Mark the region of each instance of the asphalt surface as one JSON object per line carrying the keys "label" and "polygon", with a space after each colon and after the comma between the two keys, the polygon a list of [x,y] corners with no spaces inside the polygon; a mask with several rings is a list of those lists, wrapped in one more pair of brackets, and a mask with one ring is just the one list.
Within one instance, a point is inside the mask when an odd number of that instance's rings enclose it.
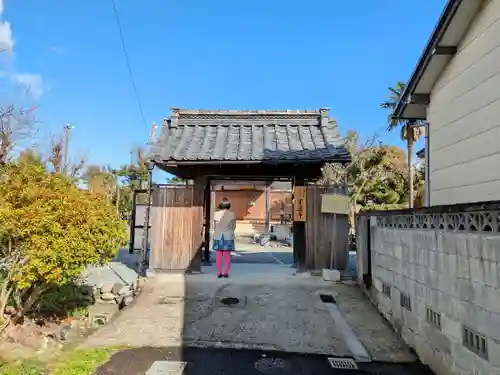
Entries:
{"label": "asphalt surface", "polygon": [[156,361],[179,361],[185,363],[184,372],[175,371],[161,372],[156,374],[183,375],[283,375],[418,375],[433,375],[428,369],[420,364],[401,365],[385,364],[358,364],[359,369],[355,370],[335,369],[331,367],[327,357],[322,355],[309,355],[279,352],[266,352],[255,350],[218,349],[192,348],[145,348],[128,349],[117,353],[105,364],[96,370],[95,375],[142,375],[147,373]]}

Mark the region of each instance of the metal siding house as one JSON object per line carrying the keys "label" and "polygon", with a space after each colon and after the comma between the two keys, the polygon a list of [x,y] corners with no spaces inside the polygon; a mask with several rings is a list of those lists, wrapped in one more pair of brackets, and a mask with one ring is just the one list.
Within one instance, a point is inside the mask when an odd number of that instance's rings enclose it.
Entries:
{"label": "metal siding house", "polygon": [[432,206],[483,201],[500,200],[500,0],[450,0],[442,15],[394,113],[394,117],[400,119],[423,119],[428,121],[425,157],[427,167],[426,190],[430,192],[427,204]]}

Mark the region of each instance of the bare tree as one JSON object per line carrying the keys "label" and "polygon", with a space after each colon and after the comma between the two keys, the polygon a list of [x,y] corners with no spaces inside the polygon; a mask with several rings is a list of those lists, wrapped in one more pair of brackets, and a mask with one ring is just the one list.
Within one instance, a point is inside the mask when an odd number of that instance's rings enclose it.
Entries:
{"label": "bare tree", "polygon": [[62,140],[54,137],[53,138],[51,142],[51,148],[50,155],[48,159],[48,162],[52,168],[54,172],[59,173],[62,171],[62,150],[63,152]]}
{"label": "bare tree", "polygon": [[20,142],[34,135],[36,122],[34,119],[34,113],[38,107],[34,106],[18,109],[13,105],[8,105],[8,106],[0,109],[0,164],[5,164],[10,159],[12,151]]}

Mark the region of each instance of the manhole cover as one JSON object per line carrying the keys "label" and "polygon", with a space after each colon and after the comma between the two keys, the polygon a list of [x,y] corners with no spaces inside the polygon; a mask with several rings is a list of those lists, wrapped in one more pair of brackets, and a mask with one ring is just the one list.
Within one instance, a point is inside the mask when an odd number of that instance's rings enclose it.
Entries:
{"label": "manhole cover", "polygon": [[356,362],[352,359],[341,358],[337,358],[329,357],[328,360],[330,364],[331,367],[335,369],[358,369]]}
{"label": "manhole cover", "polygon": [[239,299],[235,297],[225,297],[220,300],[222,304],[229,306],[231,306],[235,305],[239,303]]}
{"label": "manhole cover", "polygon": [[262,373],[265,374],[282,375],[293,374],[292,367],[290,363],[280,358],[265,358],[255,362],[255,368]]}

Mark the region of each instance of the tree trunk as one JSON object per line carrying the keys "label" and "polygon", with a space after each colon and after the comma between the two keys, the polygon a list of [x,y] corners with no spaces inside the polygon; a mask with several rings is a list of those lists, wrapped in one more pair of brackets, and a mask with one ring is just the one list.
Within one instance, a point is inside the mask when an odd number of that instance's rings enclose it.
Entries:
{"label": "tree trunk", "polygon": [[[414,204],[414,184],[413,182],[414,178],[412,162],[412,158],[414,147],[414,140],[411,133],[409,136],[407,140],[407,155],[408,161],[407,159],[408,167],[408,173],[409,195],[409,208],[413,208]],[[410,132],[414,129],[410,128],[407,132]]]}

